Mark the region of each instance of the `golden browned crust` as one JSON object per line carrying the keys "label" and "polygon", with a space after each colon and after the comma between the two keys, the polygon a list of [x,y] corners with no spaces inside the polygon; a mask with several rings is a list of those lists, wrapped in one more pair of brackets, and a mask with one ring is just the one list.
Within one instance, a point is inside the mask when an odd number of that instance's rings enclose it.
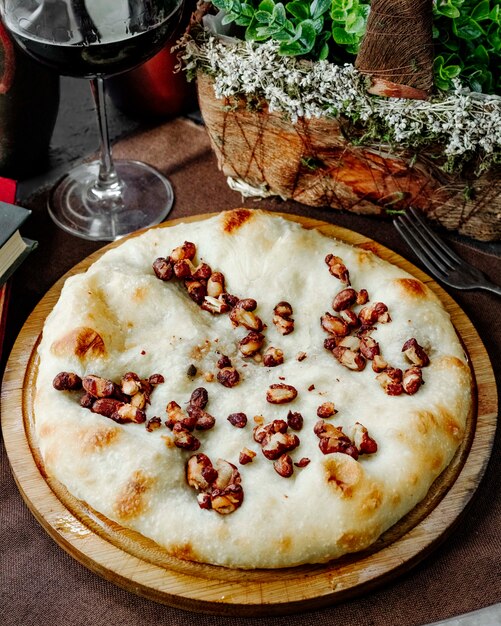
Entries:
{"label": "golden browned crust", "polygon": [[224,216],[223,225],[223,229],[225,233],[231,234],[237,230],[245,223],[251,219],[254,215],[252,211],[248,209],[236,209],[226,213]]}
{"label": "golden browned crust", "polygon": [[323,463],[327,485],[337,491],[342,491],[343,497],[350,498],[353,496],[355,489],[362,479],[362,470],[360,464],[355,461],[348,456],[334,455],[331,457],[327,457]]}
{"label": "golden browned crust", "polygon": [[99,333],[93,329],[88,327],[77,327],[64,336],[54,341],[51,346],[50,350],[56,356],[70,356],[74,355],[81,359],[86,359],[104,357],[106,354],[106,347],[103,339]]}
{"label": "golden browned crust", "polygon": [[405,295],[411,298],[426,298],[430,292],[426,285],[417,279],[411,278],[400,278],[395,281],[397,285]]}
{"label": "golden browned crust", "polygon": [[102,427],[95,430],[84,430],[81,435],[83,452],[90,454],[94,452],[99,452],[107,449],[112,443],[116,442],[121,432],[117,427]]}
{"label": "golden browned crust", "polygon": [[195,551],[190,543],[185,543],[185,544],[174,546],[169,550],[170,555],[178,559],[188,561],[196,562],[201,560]]}
{"label": "golden browned crust", "polygon": [[119,519],[124,520],[128,520],[138,516],[147,509],[145,493],[150,489],[153,482],[152,478],[141,471],[137,469],[132,475],[117,498],[114,504],[114,510]]}

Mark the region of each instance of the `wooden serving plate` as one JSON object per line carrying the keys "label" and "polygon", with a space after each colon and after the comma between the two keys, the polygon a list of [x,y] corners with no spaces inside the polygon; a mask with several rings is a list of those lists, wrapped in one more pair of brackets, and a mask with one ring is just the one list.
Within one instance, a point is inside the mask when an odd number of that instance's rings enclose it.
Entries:
{"label": "wooden serving plate", "polygon": [[[382,258],[400,267],[424,282],[436,293],[448,311],[469,357],[475,383],[476,411],[469,419],[466,436],[449,467],[438,477],[424,500],[366,551],[339,559],[328,564],[284,569],[243,571],[187,562],[169,556],[158,545],[102,516],[71,496],[61,484],[47,476],[32,436],[34,391],[38,364],[36,350],[45,319],[57,301],[64,282],[68,276],[84,271],[107,250],[121,243],[116,242],[98,251],[77,265],[54,285],[36,307],[21,331],[8,361],[2,387],[2,424],[6,448],[18,488],[31,511],[54,540],[71,555],[91,570],[123,588],[161,603],[198,612],[232,615],[284,614],[328,605],[365,593],[405,572],[430,553],[452,530],[469,503],[484,473],[491,451],[496,427],[497,399],[495,379],[486,350],[472,324],[462,310],[432,279],[394,252],[355,232],[313,219],[283,215],[307,228],[314,228],[324,234],[372,251]],[[211,216],[206,215],[170,222],[157,227],[170,227],[182,221],[197,221]]]}

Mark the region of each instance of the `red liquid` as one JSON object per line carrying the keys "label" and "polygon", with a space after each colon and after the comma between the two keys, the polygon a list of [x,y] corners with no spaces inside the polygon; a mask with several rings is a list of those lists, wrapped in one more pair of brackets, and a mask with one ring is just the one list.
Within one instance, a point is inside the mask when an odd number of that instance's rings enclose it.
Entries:
{"label": "red liquid", "polygon": [[174,12],[158,25],[144,32],[115,40],[85,44],[58,43],[31,37],[25,33],[12,30],[12,34],[23,48],[35,59],[55,69],[59,74],[84,78],[92,78],[98,76],[109,76],[126,71],[140,64],[158,52],[164,43],[174,31],[179,22],[181,11],[181,2]]}

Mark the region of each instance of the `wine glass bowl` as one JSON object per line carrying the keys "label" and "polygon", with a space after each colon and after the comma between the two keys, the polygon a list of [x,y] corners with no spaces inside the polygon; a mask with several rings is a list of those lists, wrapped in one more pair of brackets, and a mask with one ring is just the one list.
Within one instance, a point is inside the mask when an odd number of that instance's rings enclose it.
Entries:
{"label": "wine glass bowl", "polygon": [[174,31],[181,16],[183,0],[113,0],[112,4],[100,0],[0,0],[0,13],[5,26],[29,55],[65,75],[90,79],[98,117],[101,145],[100,159],[89,163],[82,163],[62,177],[49,194],[48,209],[53,220],[63,229],[82,238],[107,241],[116,239],[132,232],[161,222],[170,211],[174,198],[172,188],[168,180],[151,166],[137,161],[113,161],[109,139],[105,103],[105,78],[132,69],[156,54]]}

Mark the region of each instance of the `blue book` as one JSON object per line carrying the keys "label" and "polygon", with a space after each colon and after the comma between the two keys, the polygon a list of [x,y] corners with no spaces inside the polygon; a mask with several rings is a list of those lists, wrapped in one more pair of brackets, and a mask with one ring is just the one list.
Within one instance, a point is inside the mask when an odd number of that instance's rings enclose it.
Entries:
{"label": "blue book", "polygon": [[37,245],[36,241],[22,237],[19,230],[22,225],[30,215],[31,211],[15,205],[3,202],[0,202],[0,286],[6,282],[13,273]]}

